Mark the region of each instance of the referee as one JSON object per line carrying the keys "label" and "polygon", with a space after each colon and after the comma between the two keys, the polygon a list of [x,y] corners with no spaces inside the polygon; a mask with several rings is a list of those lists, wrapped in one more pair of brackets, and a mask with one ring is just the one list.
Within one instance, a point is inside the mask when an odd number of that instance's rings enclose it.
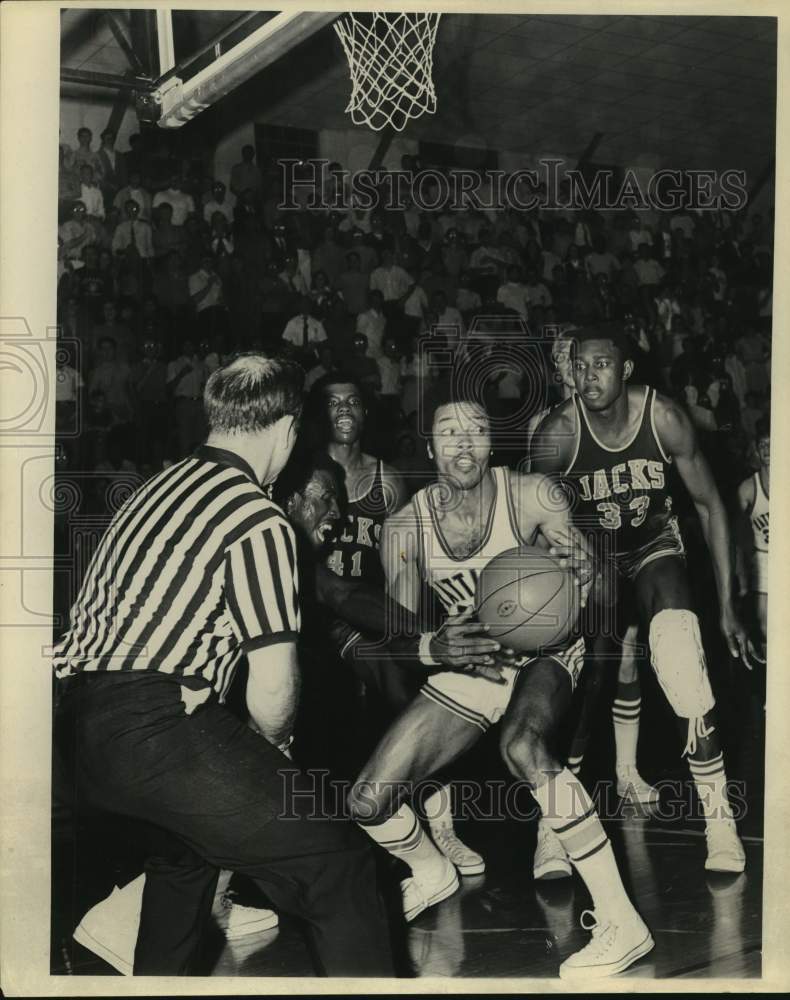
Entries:
{"label": "referee", "polygon": [[[211,374],[204,393],[209,439],[196,453],[151,479],[117,512],[90,564],[72,613],[70,629],[55,648],[54,671],[65,690],[60,707],[74,723],[73,758],[79,797],[94,807],[156,825],[178,847],[149,862],[134,968],[135,975],[183,974],[191,971],[220,867],[249,875],[279,910],[299,916],[307,923],[317,974],[335,976],[387,976],[393,973],[388,933],[376,883],[374,858],[366,838],[351,822],[316,818],[316,804],[282,773],[298,704],[299,674],[296,647],[300,618],[294,534],[279,508],[268,499],[264,488],[275,481],[293,447],[302,405],[302,371],[292,364],[248,354]],[[252,727],[241,723],[222,702],[240,656],[248,659],[247,701]]]}

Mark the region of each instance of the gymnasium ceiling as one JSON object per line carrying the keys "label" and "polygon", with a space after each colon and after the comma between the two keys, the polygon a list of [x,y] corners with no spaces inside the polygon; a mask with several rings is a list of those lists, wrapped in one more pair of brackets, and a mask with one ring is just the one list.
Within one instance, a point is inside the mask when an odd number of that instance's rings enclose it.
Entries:
{"label": "gymnasium ceiling", "polygon": [[[594,159],[608,163],[656,162],[709,167],[762,166],[774,152],[776,80],[776,20],[756,17],[449,14],[440,22],[434,72],[440,110],[409,125],[404,136],[442,142],[464,141],[514,151],[579,154],[597,132],[604,133]],[[295,52],[255,77],[189,125],[212,130],[244,115],[265,123],[307,128],[353,128],[344,111],[349,92],[348,72],[340,46],[330,26],[317,33]],[[121,72],[127,64],[115,38],[94,11],[65,11],[63,23],[62,65],[90,70]],[[232,11],[194,11],[196,37],[203,37],[224,26]],[[94,17],[96,31],[85,30],[86,18]]]}

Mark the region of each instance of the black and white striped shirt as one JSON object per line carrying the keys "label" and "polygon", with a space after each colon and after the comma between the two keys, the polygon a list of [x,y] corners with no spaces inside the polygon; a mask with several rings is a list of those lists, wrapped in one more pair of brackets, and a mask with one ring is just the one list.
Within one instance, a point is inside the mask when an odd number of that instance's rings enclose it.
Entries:
{"label": "black and white striped shirt", "polygon": [[90,564],[72,612],[70,629],[54,650],[55,676],[66,677],[85,671],[157,671],[204,681],[224,696],[240,655],[274,642],[296,640],[300,624],[295,538],[281,510],[267,498],[247,462],[230,452],[203,445],[194,455],[155,476],[133,495],[113,519]]}

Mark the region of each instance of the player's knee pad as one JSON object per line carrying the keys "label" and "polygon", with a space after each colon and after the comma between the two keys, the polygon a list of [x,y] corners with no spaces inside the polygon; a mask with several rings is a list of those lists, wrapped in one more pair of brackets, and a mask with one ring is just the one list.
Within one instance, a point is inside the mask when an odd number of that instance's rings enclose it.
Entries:
{"label": "player's knee pad", "polygon": [[678,716],[689,719],[688,738],[684,754],[694,754],[698,737],[708,735],[712,730],[706,729],[702,717],[714,707],[715,699],[710,685],[697,616],[691,611],[679,609],[666,609],[657,613],[650,622],[649,639],[652,665],[661,686],[670,704]]}

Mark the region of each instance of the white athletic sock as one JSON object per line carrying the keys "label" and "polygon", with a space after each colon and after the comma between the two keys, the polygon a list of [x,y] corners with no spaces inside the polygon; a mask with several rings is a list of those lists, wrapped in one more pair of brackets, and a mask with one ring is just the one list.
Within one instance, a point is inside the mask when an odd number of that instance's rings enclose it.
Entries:
{"label": "white athletic sock", "polygon": [[554,831],[583,880],[592,898],[593,905],[602,923],[610,919],[617,923],[619,917],[628,918],[633,915],[634,908],[624,889],[609,841],[597,815],[592,801],[581,783],[566,768],[534,790],[533,794],[540,807],[545,821]]}
{"label": "white athletic sock", "polygon": [[616,767],[617,771],[632,767],[636,767],[641,701],[639,680],[625,683],[619,681],[612,709],[616,754]]}
{"label": "white athletic sock", "polygon": [[688,760],[691,773],[706,821],[723,819],[732,820],[732,810],[727,796],[726,785],[727,779],[721,752],[708,761],[700,761],[692,757]]}
{"label": "white athletic sock", "polygon": [[446,872],[447,861],[426,835],[415,814],[408,805],[403,804],[394,815],[378,824],[358,824],[374,841],[393,855],[403,860],[411,869],[414,876],[423,884],[439,881]]}
{"label": "white athletic sock", "polygon": [[449,785],[444,785],[432,794],[425,800],[424,807],[425,816],[431,828],[442,827],[453,827],[453,818],[451,806],[451,791]]}

